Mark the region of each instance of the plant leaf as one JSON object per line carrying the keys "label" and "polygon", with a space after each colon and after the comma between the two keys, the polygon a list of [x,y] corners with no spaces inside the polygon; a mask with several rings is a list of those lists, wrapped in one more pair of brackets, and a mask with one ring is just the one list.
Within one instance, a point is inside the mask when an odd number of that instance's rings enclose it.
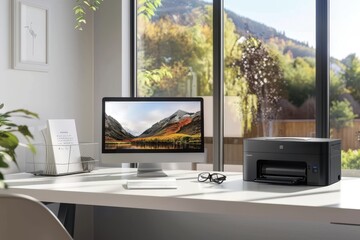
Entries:
{"label": "plant leaf", "polygon": [[0,168],[8,168],[9,166],[4,160],[4,158],[1,154],[0,157]]}
{"label": "plant leaf", "polygon": [[4,177],[2,173],[0,171],[0,188],[4,188],[7,189],[8,187],[8,185],[3,181],[4,179]]}
{"label": "plant leaf", "polygon": [[8,132],[0,131],[0,146],[6,149],[15,149],[18,145],[19,142],[17,137],[13,134],[10,132]]}
{"label": "plant leaf", "polygon": [[9,116],[14,114],[12,113],[22,113],[28,116],[34,117],[35,118],[39,118],[38,114],[32,112],[25,109],[15,109],[17,110],[8,111],[10,112],[6,112],[3,114]]}
{"label": "plant leaf", "polygon": [[29,147],[30,151],[34,154],[36,153],[36,149],[34,145],[30,143],[27,145]]}
{"label": "plant leaf", "polygon": [[18,126],[18,131],[24,136],[28,137],[33,138],[33,137],[32,133],[31,133],[26,125],[22,125]]}

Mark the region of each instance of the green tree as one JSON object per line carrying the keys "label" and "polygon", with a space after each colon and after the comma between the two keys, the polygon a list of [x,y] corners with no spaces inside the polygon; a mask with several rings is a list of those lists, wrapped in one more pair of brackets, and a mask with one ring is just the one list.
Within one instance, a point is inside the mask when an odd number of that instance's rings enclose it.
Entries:
{"label": "green tree", "polygon": [[270,134],[268,125],[270,120],[275,119],[279,110],[278,103],[282,96],[284,87],[283,78],[283,73],[280,67],[280,62],[276,54],[272,53],[261,41],[254,37],[250,36],[241,43],[241,47],[242,55],[240,60],[236,63],[239,67],[244,77],[247,81],[249,85],[250,93],[257,95],[258,115],[263,127],[263,134],[266,136]]}
{"label": "green tree", "polygon": [[242,49],[240,44],[241,38],[236,32],[236,28],[232,20],[225,15],[224,22],[225,27],[224,36],[225,41],[224,43],[225,57],[224,82],[225,96],[233,96],[237,98],[236,103],[238,116],[241,124],[240,128],[242,133],[248,132],[251,130],[258,111],[258,99],[256,94],[250,92],[249,82],[244,78],[240,65],[241,61],[242,53]]}
{"label": "green tree", "polygon": [[147,97],[156,95],[155,93],[159,90],[161,81],[165,78],[169,79],[173,78],[172,77],[171,71],[169,67],[165,65],[163,65],[158,69],[154,69],[150,71],[144,70],[138,71],[138,87],[137,89],[139,96]]}
{"label": "green tree", "polygon": [[330,102],[337,100],[338,100],[341,95],[345,93],[348,93],[349,91],[346,87],[346,86],[341,74],[336,74],[334,71],[330,70]]}
{"label": "green tree", "polygon": [[350,127],[353,125],[353,121],[357,116],[357,115],[353,113],[353,110],[348,100],[343,100],[345,101],[334,101],[332,102],[332,106],[330,108],[330,127],[336,129],[337,131],[342,128],[346,127]]}
{"label": "green tree", "polygon": [[343,60],[345,62],[346,68],[343,74],[344,82],[345,80],[346,87],[354,98],[359,102],[360,102],[360,61],[358,57],[357,58],[355,54],[350,54],[348,57]]}
{"label": "green tree", "polygon": [[360,151],[358,150],[347,149],[349,150],[347,151],[341,151],[341,168],[344,169],[360,169]]}
{"label": "green tree", "polygon": [[[138,51],[138,69],[149,71],[160,68],[164,64],[168,66],[173,70],[171,79],[163,79],[158,83],[164,86],[175,85],[167,81],[177,82],[184,86],[191,80],[195,80],[199,90],[194,94],[201,95],[211,95],[212,91],[212,27],[208,25],[209,18],[207,13],[200,15],[199,10],[195,9],[193,12],[195,21],[190,24],[182,25],[175,22],[168,17],[164,17],[154,22],[142,22],[139,32]],[[154,91],[154,95],[168,94],[167,90],[159,92]],[[177,92],[174,96],[187,95],[182,92]],[[212,11],[209,7],[201,11]],[[179,90],[184,91],[183,87],[180,87]]]}
{"label": "green tree", "polygon": [[258,109],[258,99],[256,95],[250,91],[249,83],[242,73],[240,65],[241,61],[242,55],[241,41],[244,37],[237,33],[236,27],[232,20],[225,13],[224,20],[224,53],[225,57],[224,62],[225,67],[224,72],[224,84],[225,96],[229,96],[236,97],[236,103],[237,111],[240,122],[240,129],[242,133],[250,132],[256,118],[257,113]]}
{"label": "green tree", "polygon": [[[138,59],[138,85],[141,89],[141,95],[152,96],[187,96],[186,87],[191,79],[196,79],[198,87],[197,95],[207,96],[212,94],[213,80],[213,61],[212,56],[213,48],[212,37],[213,33],[212,24],[212,6],[207,6],[204,8],[196,8],[192,10],[190,20],[186,22],[175,21],[168,16],[152,21],[145,19],[139,24]],[[257,112],[257,96],[249,91],[249,84],[241,72],[239,65],[235,64],[242,58],[241,49],[238,41],[240,37],[236,32],[235,24],[225,15],[225,71],[225,92],[226,96],[236,96],[238,100],[239,115],[241,119],[241,125],[242,131],[251,129],[252,124]],[[160,69],[166,67],[169,73],[167,76],[160,74]]]}
{"label": "green tree", "polygon": [[291,61],[288,65],[283,67],[284,73],[284,78],[286,82],[287,89],[288,95],[288,100],[292,103],[297,106],[301,106],[308,98],[315,96],[315,59],[311,58],[303,58],[299,57]]}

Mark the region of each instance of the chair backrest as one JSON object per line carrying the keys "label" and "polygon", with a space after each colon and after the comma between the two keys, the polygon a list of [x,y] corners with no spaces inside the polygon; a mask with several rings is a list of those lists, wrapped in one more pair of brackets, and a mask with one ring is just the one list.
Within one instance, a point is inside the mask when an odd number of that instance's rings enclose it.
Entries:
{"label": "chair backrest", "polygon": [[17,240],[27,239],[48,240],[71,240],[72,238],[54,214],[40,202],[32,197],[16,194],[0,194],[0,239]]}

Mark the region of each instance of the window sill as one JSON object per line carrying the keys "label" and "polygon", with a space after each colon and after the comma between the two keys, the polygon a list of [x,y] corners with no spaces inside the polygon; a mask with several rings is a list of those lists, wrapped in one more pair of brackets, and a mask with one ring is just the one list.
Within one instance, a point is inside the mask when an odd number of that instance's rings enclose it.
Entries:
{"label": "window sill", "polygon": [[342,176],[345,177],[360,177],[360,169],[342,169],[341,172],[342,172]]}

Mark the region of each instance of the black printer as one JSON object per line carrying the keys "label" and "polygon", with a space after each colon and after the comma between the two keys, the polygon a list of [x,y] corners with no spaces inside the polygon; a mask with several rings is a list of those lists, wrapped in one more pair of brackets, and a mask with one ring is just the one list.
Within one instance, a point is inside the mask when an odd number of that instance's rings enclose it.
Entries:
{"label": "black printer", "polygon": [[325,186],[335,183],[341,179],[341,141],[337,139],[315,138],[264,137],[254,138],[244,139],[244,162],[243,179],[246,181],[252,181],[269,183],[288,184],[297,184],[317,186]]}

